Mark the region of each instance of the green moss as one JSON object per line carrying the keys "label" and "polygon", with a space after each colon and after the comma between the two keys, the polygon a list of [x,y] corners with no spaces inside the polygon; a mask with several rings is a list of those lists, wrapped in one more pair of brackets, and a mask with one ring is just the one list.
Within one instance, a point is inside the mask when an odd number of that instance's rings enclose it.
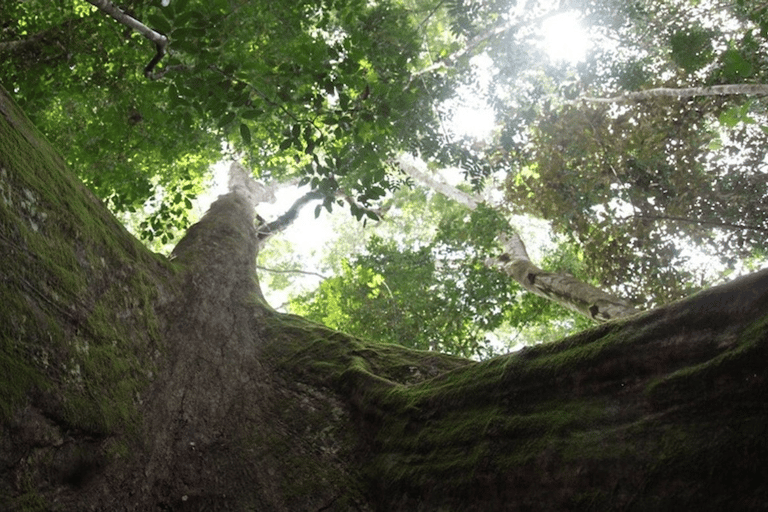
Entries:
{"label": "green moss", "polygon": [[148,277],[147,269],[170,274],[170,266],[161,258],[146,251],[65,168],[63,161],[13,103],[0,90],[0,256],[3,260],[3,283],[0,313],[0,386],[4,391],[0,420],[7,422],[25,402],[30,390],[56,388],[62,397],[63,416],[70,426],[103,433],[134,428],[139,420],[134,403],[138,394],[148,382],[148,373],[152,368],[151,355],[157,347],[157,325],[153,308],[158,295],[158,282]]}
{"label": "green moss", "polygon": [[759,374],[762,370],[761,366],[768,356],[768,314],[752,322],[743,332],[731,334],[728,350],[699,364],[691,364],[671,373],[652,380],[645,389],[648,399],[658,407],[671,403],[683,401],[692,396],[718,396],[722,393],[713,393],[713,387],[728,384],[743,383],[733,392],[747,391],[751,385],[763,385],[760,379],[752,379],[753,375]]}
{"label": "green moss", "polygon": [[[439,358],[434,375],[410,383],[406,377],[409,363],[428,368],[431,354],[356,340],[295,318],[278,318],[275,331],[294,329],[296,336],[311,336],[315,341],[309,346],[292,345],[281,361],[293,370],[315,368],[309,375],[349,396],[371,429],[369,434],[376,455],[367,466],[370,481],[382,486],[384,495],[401,495],[429,488],[450,489],[451,496],[472,495],[488,473],[534,482],[551,481],[588,489],[569,498],[572,507],[612,508],[616,502],[629,503],[643,485],[663,485],[668,475],[698,474],[700,467],[717,467],[719,454],[732,452],[735,445],[765,451],[757,436],[743,434],[713,439],[699,433],[722,430],[720,415],[736,392],[758,395],[768,392],[757,376],[751,389],[742,386],[766,359],[766,319],[761,319],[742,332],[716,331],[712,327],[671,320],[658,311],[643,317],[602,325],[561,342],[480,363]],[[671,405],[670,416],[661,418],[647,417],[649,405],[636,395],[644,396],[656,407]],[[725,379],[740,384],[713,394],[712,385]],[[765,423],[757,422],[746,430],[764,433]],[[678,405],[683,402],[694,414],[685,413]],[[712,417],[701,412],[711,403]],[[678,501],[694,500],[693,493]],[[712,475],[700,474],[705,483]]]}
{"label": "green moss", "polygon": [[0,421],[9,421],[16,410],[26,402],[26,397],[29,390],[35,388],[46,389],[51,386],[50,382],[33,366],[25,361],[23,354],[19,354],[17,348],[9,339],[3,338],[0,343],[0,387],[3,391],[3,397],[0,401]]}

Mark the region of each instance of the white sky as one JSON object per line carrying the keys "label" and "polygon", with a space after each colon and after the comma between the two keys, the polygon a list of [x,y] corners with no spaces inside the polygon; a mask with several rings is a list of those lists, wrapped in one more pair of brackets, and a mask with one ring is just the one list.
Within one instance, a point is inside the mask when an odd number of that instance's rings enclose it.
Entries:
{"label": "white sky", "polygon": [[[493,61],[485,52],[472,58],[470,62],[476,77],[475,88],[464,87],[456,91],[456,97],[444,106],[452,111],[447,128],[452,135],[458,138],[466,136],[479,140],[489,139],[494,128],[495,118],[494,112],[485,99],[494,73]],[[564,62],[574,65],[584,60],[591,46],[590,38],[580,22],[578,13],[573,11],[555,15],[545,20],[537,32],[541,37],[541,44],[551,59],[556,62]]]}
{"label": "white sky", "polygon": [[567,12],[550,17],[542,23],[543,46],[552,60],[557,61],[563,61],[574,64],[584,60],[591,45],[589,37],[579,21],[577,12]]}

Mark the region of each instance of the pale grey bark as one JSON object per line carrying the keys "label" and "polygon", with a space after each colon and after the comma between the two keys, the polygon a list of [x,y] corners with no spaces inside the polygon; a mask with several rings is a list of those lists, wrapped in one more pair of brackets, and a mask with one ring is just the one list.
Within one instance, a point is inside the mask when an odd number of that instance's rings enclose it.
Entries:
{"label": "pale grey bark", "polygon": [[477,196],[465,192],[458,189],[443,181],[437,179],[428,173],[420,169],[410,156],[402,153],[394,162],[403,172],[418,182],[461,204],[466,206],[472,210],[476,209],[483,200]]}
{"label": "pale grey bark", "polygon": [[583,97],[579,98],[574,102],[601,103],[630,103],[659,97],[686,98],[705,96],[740,95],[760,96],[764,95],[768,95],[768,84],[729,84],[704,87],[674,88],[655,88],[642,91],[631,92],[607,98],[589,97]]}
{"label": "pale grey bark", "polygon": [[[568,274],[546,272],[531,262],[522,238],[515,233],[509,236],[501,235],[498,240],[504,251],[500,256],[487,258],[485,262],[487,266],[497,268],[520,284],[524,289],[596,321],[601,322],[634,314],[639,312],[626,301],[580,280]],[[416,181],[474,210],[484,201],[478,196],[464,192],[430,175],[422,170],[405,156],[401,155],[397,162],[400,168]]]}
{"label": "pale grey bark", "polygon": [[148,27],[131,16],[128,15],[108,0],[85,0],[113,18],[120,23],[138,32],[151,41],[155,43],[157,51],[156,55],[144,69],[144,74],[148,77],[152,77],[152,71],[156,64],[161,60],[165,53],[168,44],[168,40],[166,36]]}
{"label": "pale grey bark", "polygon": [[606,321],[635,314],[639,311],[626,301],[578,279],[568,274],[546,272],[532,263],[529,259],[523,243],[518,234],[508,237],[500,237],[500,242],[506,251],[499,256],[486,259],[486,265],[495,267],[514,279],[526,290],[599,322]]}

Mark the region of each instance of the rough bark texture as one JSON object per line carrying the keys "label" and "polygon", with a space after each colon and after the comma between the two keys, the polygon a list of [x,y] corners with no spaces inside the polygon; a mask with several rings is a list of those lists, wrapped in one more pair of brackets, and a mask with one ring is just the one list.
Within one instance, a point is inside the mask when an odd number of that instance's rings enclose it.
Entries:
{"label": "rough bark texture", "polygon": [[293,316],[277,314],[262,301],[253,267],[257,245],[252,210],[241,194],[224,195],[188,234],[170,262],[144,250],[68,172],[60,159],[5,94],[0,92],[0,244],[2,261],[0,330],[0,504],[4,510],[719,510],[763,510],[768,502],[768,380],[768,272],[761,272],[656,311],[603,325],[560,342],[481,363],[358,340]]}
{"label": "rough bark texture", "polygon": [[633,315],[639,312],[628,302],[567,274],[546,272],[531,262],[521,238],[517,234],[502,237],[501,244],[505,250],[500,256],[486,259],[486,264],[497,268],[518,282],[524,289],[599,322],[603,322]]}

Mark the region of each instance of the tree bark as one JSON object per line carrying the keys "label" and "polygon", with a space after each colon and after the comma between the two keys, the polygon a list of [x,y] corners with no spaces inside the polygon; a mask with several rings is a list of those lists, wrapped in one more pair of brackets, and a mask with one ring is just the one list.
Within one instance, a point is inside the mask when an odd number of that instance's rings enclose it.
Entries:
{"label": "tree bark", "polygon": [[768,95],[768,85],[764,84],[728,84],[704,87],[676,88],[654,88],[642,91],[630,92],[615,96],[606,98],[592,97],[580,97],[575,102],[602,103],[612,103],[616,104],[636,102],[661,97],[686,98],[705,96],[739,95],[760,96]]}
{"label": "tree bark", "polygon": [[278,314],[262,301],[253,267],[258,246],[251,201],[237,191],[222,196],[176,248],[172,262],[146,250],[89,193],[0,88],[0,361],[0,502],[5,510],[253,510],[276,511],[317,510],[761,510],[768,502],[768,369],[768,270],[753,274],[670,306],[620,322],[610,322],[568,339],[481,363],[352,338],[294,316]]}
{"label": "tree bark", "polygon": [[565,307],[599,322],[603,322],[632,315],[639,312],[630,303],[589,284],[579,280],[568,274],[547,272],[534,265],[529,259],[523,243],[518,234],[514,234],[508,237],[500,237],[500,241],[505,250],[500,256],[488,258],[486,264],[497,268],[514,279],[525,289],[548,300],[552,300]]}
{"label": "tree bark", "polygon": [[154,43],[156,48],[156,55],[147,65],[144,70],[144,74],[149,78],[155,78],[152,73],[154,68],[159,62],[165,54],[168,44],[168,40],[166,36],[148,27],[133,17],[125,13],[116,6],[109,0],[85,0],[120,23],[131,29],[136,31]]}

